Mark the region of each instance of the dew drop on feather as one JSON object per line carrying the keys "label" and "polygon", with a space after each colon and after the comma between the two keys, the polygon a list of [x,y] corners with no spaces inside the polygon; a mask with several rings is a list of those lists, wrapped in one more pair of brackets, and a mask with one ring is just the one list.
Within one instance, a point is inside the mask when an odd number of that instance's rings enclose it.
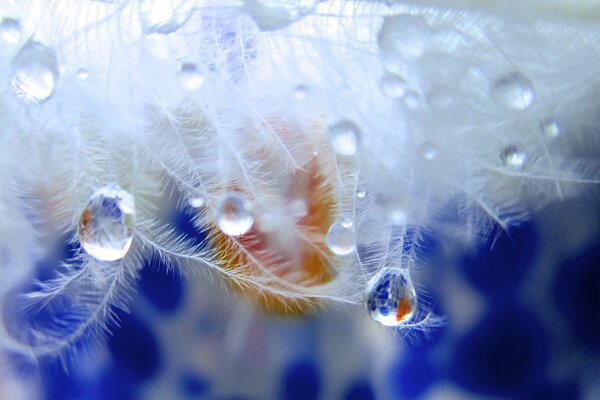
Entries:
{"label": "dew drop on feather", "polygon": [[408,85],[406,81],[401,77],[397,75],[393,74],[386,74],[381,78],[380,83],[380,89],[382,93],[386,96],[390,98],[395,99],[403,97],[406,93],[408,89]]}
{"label": "dew drop on feather", "polygon": [[409,275],[408,270],[394,270],[386,268],[380,271],[368,282],[365,294],[365,306],[371,318],[375,321],[385,326],[396,327],[410,322],[416,314],[417,302],[416,291]]}
{"label": "dew drop on feather", "polygon": [[17,44],[21,39],[21,33],[22,35],[21,26],[19,20],[11,18],[2,18],[0,25],[0,37],[7,43],[13,44]]}
{"label": "dew drop on feather", "polygon": [[194,91],[200,89],[204,84],[206,80],[206,76],[201,72],[195,64],[187,62],[184,62],[180,64],[178,77],[181,88],[187,91]]}
{"label": "dew drop on feather", "polygon": [[135,220],[135,212],[134,199],[132,195],[115,184],[111,183],[104,186],[95,191],[89,199],[87,204],[80,217],[78,232],[79,241],[86,253],[100,261],[113,261],[121,259],[126,255],[132,242]]}
{"label": "dew drop on feather", "polygon": [[501,160],[505,166],[517,170],[522,170],[526,167],[528,159],[528,155],[526,150],[522,144],[518,143],[514,143],[508,145],[501,150],[500,157]]}
{"label": "dew drop on feather", "polygon": [[348,120],[341,120],[329,127],[329,140],[331,147],[336,154],[343,156],[353,156],[357,151],[359,146],[360,136],[361,135],[360,130],[355,123]]}
{"label": "dew drop on feather", "polygon": [[35,41],[30,40],[22,47],[13,60],[13,74],[11,80],[11,89],[20,101],[28,103],[40,103],[46,101],[53,95],[59,75],[58,63],[54,51],[43,44]]}
{"label": "dew drop on feather", "polygon": [[543,120],[540,125],[543,133],[548,137],[550,138],[554,138],[558,137],[561,133],[561,128],[559,122],[553,118],[548,118],[544,120]]}
{"label": "dew drop on feather", "polygon": [[428,24],[420,17],[409,15],[386,16],[377,37],[379,47],[383,54],[388,58],[394,59],[397,58],[408,61],[413,60],[423,55],[427,48],[431,34],[431,30]]}
{"label": "dew drop on feather", "polygon": [[326,236],[326,243],[328,247],[334,254],[341,255],[347,255],[353,253],[356,249],[356,234],[351,224],[349,226],[340,221],[332,224],[329,229]]}
{"label": "dew drop on feather", "polygon": [[516,72],[511,73],[501,77],[494,82],[491,89],[491,96],[497,103],[505,107],[505,108],[517,111],[526,109],[532,104],[535,99],[535,91],[532,82],[526,77],[520,73]]}
{"label": "dew drop on feather", "polygon": [[419,146],[418,152],[421,158],[427,161],[430,161],[434,159],[438,156],[439,151],[438,146],[434,143],[430,141],[426,141]]}
{"label": "dew drop on feather", "polygon": [[167,34],[175,32],[185,24],[194,11],[194,2],[189,0],[141,0],[139,7],[139,14],[144,32],[148,34],[152,33]]}
{"label": "dew drop on feather", "polygon": [[228,192],[223,195],[219,202],[217,213],[217,225],[222,232],[229,236],[241,236],[248,232],[254,224],[254,217],[251,203],[240,194],[236,192]]}

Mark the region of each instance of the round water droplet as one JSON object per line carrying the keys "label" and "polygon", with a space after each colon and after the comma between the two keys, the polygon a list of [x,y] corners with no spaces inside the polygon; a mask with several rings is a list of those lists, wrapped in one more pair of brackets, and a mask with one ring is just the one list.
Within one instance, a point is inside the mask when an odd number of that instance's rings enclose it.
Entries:
{"label": "round water droplet", "polygon": [[289,210],[291,214],[294,218],[299,219],[306,217],[308,214],[308,210],[307,205],[305,200],[300,198],[297,198],[292,200],[289,204]]}
{"label": "round water droplet", "polygon": [[434,159],[438,156],[438,152],[439,152],[437,145],[433,142],[427,141],[422,144],[419,148],[419,154],[421,158],[425,160],[430,161]]}
{"label": "round water droplet", "polygon": [[80,80],[86,80],[89,76],[90,75],[89,71],[85,68],[79,68],[77,72],[77,78]]}
{"label": "round water droplet", "polygon": [[132,240],[135,221],[135,215],[134,200],[132,195],[115,184],[111,183],[97,190],[93,193],[80,217],[78,235],[81,246],[89,255],[101,261],[115,261],[123,258],[129,250]]}
{"label": "round water droplet", "polygon": [[190,0],[141,0],[139,7],[139,14],[144,32],[148,34],[153,33],[168,34],[176,31],[184,25],[194,12],[194,2]]}
{"label": "round water droplet", "polygon": [[365,306],[371,318],[384,326],[397,327],[411,322],[416,313],[417,307],[417,296],[411,279],[407,270],[394,270],[386,268],[377,273],[368,283],[365,293]]}
{"label": "round water droplet", "polygon": [[363,189],[358,189],[356,193],[356,197],[360,199],[361,199],[365,198],[366,194],[366,191]]}
{"label": "round water droplet", "polygon": [[11,18],[2,18],[0,25],[0,35],[5,42],[12,44],[18,43],[21,39],[21,26],[19,20]]}
{"label": "round water droplet", "polygon": [[406,93],[408,89],[408,85],[406,81],[401,77],[397,75],[391,74],[386,74],[381,78],[380,85],[380,89],[383,94],[388,97],[396,99],[403,97]]}
{"label": "round water droplet", "polygon": [[560,125],[558,121],[552,118],[544,119],[541,123],[541,128],[545,135],[546,135],[550,138],[554,138],[558,137],[561,133],[561,130]]}
{"label": "round water droplet", "polygon": [[53,94],[59,74],[58,67],[58,63],[54,51],[40,43],[30,40],[19,51],[13,60],[13,74],[11,80],[11,88],[19,100],[24,102],[37,103],[43,102],[49,99]]}
{"label": "round water droplet", "polygon": [[268,31],[283,29],[311,12],[319,0],[281,1],[283,0],[243,0],[245,4],[243,8],[253,19],[261,30]]}
{"label": "round water droplet", "polygon": [[347,255],[353,253],[356,248],[356,235],[353,228],[344,226],[340,222],[335,222],[330,227],[326,236],[326,243],[329,249],[334,253],[338,255]]}
{"label": "round water droplet", "polygon": [[231,192],[224,194],[220,200],[217,212],[217,224],[220,230],[227,235],[232,236],[241,236],[248,232],[252,227],[254,223],[254,218],[252,208],[252,204],[248,201],[240,194],[236,192]]}
{"label": "round water droplet", "polygon": [[526,150],[522,144],[518,143],[514,143],[509,145],[502,149],[500,154],[500,158],[504,165],[513,169],[521,170],[525,168],[528,160],[528,155]]}
{"label": "round water droplet", "polygon": [[342,120],[329,127],[329,141],[334,152],[339,155],[346,156],[352,156],[357,152],[360,138],[360,130],[353,122],[346,120]]}
{"label": "round water droplet", "polygon": [[195,64],[187,62],[183,62],[185,63],[180,64],[179,75],[179,83],[182,88],[187,91],[193,91],[197,90],[202,87],[206,80],[205,75],[200,72]]}
{"label": "round water droplet", "polygon": [[402,99],[405,106],[410,109],[416,109],[419,105],[420,100],[419,95],[418,93],[412,90],[408,90],[405,94]]}
{"label": "round water droplet", "polygon": [[190,206],[194,208],[199,208],[203,206],[206,202],[206,201],[205,197],[201,194],[196,194],[198,195],[193,196],[189,201]]}
{"label": "round water droplet", "polygon": [[412,60],[421,56],[426,50],[430,40],[431,32],[429,25],[421,18],[413,15],[397,15],[385,17],[381,28],[378,34],[378,43],[381,50],[385,56],[393,58],[399,58],[403,60]]}
{"label": "round water droplet", "polygon": [[293,94],[295,99],[299,101],[305,101],[308,96],[309,92],[309,88],[305,85],[300,84],[302,85],[300,85],[295,86]]}
{"label": "round water droplet", "polygon": [[533,102],[535,98],[535,91],[533,85],[529,79],[523,75],[517,72],[513,72],[498,79],[494,83],[491,89],[491,96],[497,103],[511,110],[523,110],[529,107]]}

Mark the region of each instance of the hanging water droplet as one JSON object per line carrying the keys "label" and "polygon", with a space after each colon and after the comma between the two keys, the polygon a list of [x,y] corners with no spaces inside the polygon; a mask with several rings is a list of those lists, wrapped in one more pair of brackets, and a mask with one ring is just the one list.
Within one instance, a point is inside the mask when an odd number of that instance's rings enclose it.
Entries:
{"label": "hanging water droplet", "polygon": [[346,156],[352,156],[357,152],[360,138],[360,130],[353,122],[346,120],[340,120],[329,128],[329,141],[334,152],[339,155]]}
{"label": "hanging water droplet", "polygon": [[388,97],[396,99],[403,97],[406,93],[408,89],[408,85],[406,81],[401,77],[397,75],[391,74],[386,74],[381,78],[380,85],[380,89],[383,94]]}
{"label": "hanging water droplet", "polygon": [[509,145],[502,149],[500,154],[500,158],[505,166],[515,169],[520,170],[524,169],[527,163],[528,159],[528,155],[526,150],[522,144],[518,143],[514,143]]}
{"label": "hanging water droplet", "polygon": [[2,18],[0,25],[0,35],[5,42],[12,44],[18,43],[21,39],[21,25],[19,20],[11,18]]}
{"label": "hanging water droplet", "polygon": [[203,206],[206,202],[206,201],[205,197],[201,194],[197,194],[190,198],[189,203],[191,207],[195,208],[199,208]]}
{"label": "hanging water droplet", "polygon": [[351,227],[344,227],[340,222],[335,222],[330,227],[326,236],[326,243],[329,249],[334,253],[338,255],[347,255],[353,253],[356,248],[356,235],[354,229]]}
{"label": "hanging water droplet", "polygon": [[29,40],[19,51],[13,60],[13,75],[11,79],[11,88],[19,100],[26,102],[39,103],[48,100],[53,94],[59,74],[58,63],[54,51],[39,42]]}
{"label": "hanging water droplet", "polygon": [[139,7],[139,14],[143,29],[146,34],[153,33],[168,34],[174,32],[183,26],[191,16],[195,9],[194,2],[190,0],[141,0]]}
{"label": "hanging water droplet", "polygon": [[365,306],[371,318],[375,321],[385,326],[396,327],[409,323],[414,318],[417,308],[417,295],[407,269],[395,270],[386,268],[377,273],[368,283],[365,293]]}
{"label": "hanging water droplet", "polygon": [[560,125],[558,121],[552,118],[544,119],[541,123],[541,128],[544,133],[545,134],[550,138],[554,138],[558,137],[561,133],[561,130]]}
{"label": "hanging water droplet", "polygon": [[293,93],[295,99],[299,101],[305,101],[308,96],[309,92],[309,88],[305,85],[300,84],[295,87]]}
{"label": "hanging water droplet", "polygon": [[89,71],[85,68],[79,68],[76,75],[79,80],[86,80],[89,76]]}
{"label": "hanging water droplet", "polygon": [[422,18],[411,15],[398,15],[385,17],[377,38],[379,47],[385,56],[389,58],[398,58],[408,61],[420,57],[426,51],[431,34],[431,30],[428,24]]}
{"label": "hanging water droplet", "polygon": [[80,218],[78,233],[80,243],[87,254],[101,261],[113,261],[121,259],[126,255],[132,242],[135,219],[134,199],[132,195],[115,184],[111,183],[95,191],[90,198]]}
{"label": "hanging water droplet", "polygon": [[529,107],[533,102],[535,98],[535,91],[533,85],[529,79],[523,75],[517,72],[513,72],[498,79],[494,83],[491,89],[491,96],[497,103],[511,110],[523,110]]}
{"label": "hanging water droplet", "polygon": [[438,148],[436,144],[430,141],[425,141],[419,148],[419,154],[421,158],[425,160],[430,161],[436,158],[438,154]]}
{"label": "hanging water droplet", "polygon": [[205,75],[200,72],[195,64],[187,62],[180,63],[179,74],[179,83],[182,88],[187,91],[193,91],[197,90],[202,87],[206,80]]}
{"label": "hanging water droplet", "polygon": [[252,227],[254,223],[254,217],[252,209],[252,204],[240,194],[236,192],[230,192],[225,194],[224,194],[220,200],[217,212],[217,224],[220,230],[227,235],[232,236],[241,236],[248,232]]}

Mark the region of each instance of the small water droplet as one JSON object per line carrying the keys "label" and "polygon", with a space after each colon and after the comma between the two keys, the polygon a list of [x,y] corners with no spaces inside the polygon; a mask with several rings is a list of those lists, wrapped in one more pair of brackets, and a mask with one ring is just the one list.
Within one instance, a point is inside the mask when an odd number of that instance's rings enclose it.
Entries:
{"label": "small water droplet", "polygon": [[385,326],[397,327],[410,322],[415,317],[417,308],[417,295],[407,269],[395,270],[385,268],[377,273],[368,283],[365,293],[365,299],[364,303],[368,313],[373,320]]}
{"label": "small water droplet", "polygon": [[78,235],[81,246],[89,255],[101,261],[113,261],[121,259],[126,255],[132,242],[135,219],[134,197],[116,184],[112,183],[100,188],[93,193],[80,217]]}
{"label": "small water droplet", "polygon": [[141,0],[139,7],[139,14],[143,29],[146,34],[153,33],[168,34],[176,31],[184,25],[191,16],[195,9],[194,2],[190,0]]}
{"label": "small water droplet", "polygon": [[438,152],[439,152],[437,145],[433,142],[427,141],[422,144],[419,148],[419,154],[421,158],[425,160],[430,161],[434,159],[438,156]]}
{"label": "small water droplet", "polygon": [[187,91],[193,91],[197,90],[204,85],[206,79],[205,75],[200,72],[195,64],[187,62],[180,63],[179,74],[179,83],[182,88]]}
{"label": "small water droplet", "polygon": [[363,189],[358,189],[356,193],[356,197],[360,199],[361,199],[365,198],[366,194],[366,191]]}
{"label": "small water droplet", "polygon": [[427,95],[427,101],[430,107],[435,110],[446,110],[450,108],[455,102],[456,98],[454,91],[450,88],[444,85],[434,86]]}
{"label": "small water droplet", "polygon": [[308,87],[305,85],[300,84],[295,87],[294,90],[293,94],[295,99],[299,101],[304,101],[308,97],[309,91]]}
{"label": "small water droplet", "polygon": [[561,129],[560,125],[558,121],[552,118],[547,118],[541,122],[541,128],[544,133],[550,138],[554,138],[558,137],[561,133]]}
{"label": "small water droplet", "polygon": [[354,223],[353,218],[352,216],[348,214],[345,214],[340,217],[340,223],[343,227],[348,228],[349,228],[353,227]]}
{"label": "small water droplet", "polygon": [[190,198],[189,203],[191,207],[196,208],[200,208],[204,206],[206,202],[206,201],[205,197],[201,194],[197,194]]}
{"label": "small water droplet", "polygon": [[58,63],[54,51],[42,44],[38,42],[30,40],[20,49],[13,60],[13,75],[11,81],[11,88],[19,100],[24,102],[39,103],[46,101],[52,96],[59,74]]}
{"label": "small water droplet", "polygon": [[388,97],[395,99],[403,97],[406,93],[408,89],[408,85],[406,81],[401,77],[397,75],[391,74],[386,74],[381,78],[380,85],[380,89],[383,94]]}
{"label": "small water droplet", "polygon": [[406,107],[410,109],[415,109],[419,106],[420,100],[419,94],[416,92],[412,90],[408,90],[403,97],[403,102]]}
{"label": "small water droplet", "polygon": [[21,26],[19,20],[11,18],[2,18],[0,25],[0,35],[5,42],[12,44],[17,44],[21,39],[21,33],[22,35]]}
{"label": "small water droplet", "polygon": [[503,148],[500,154],[500,158],[504,165],[513,169],[521,170],[525,168],[528,160],[528,155],[526,150],[522,144],[518,143],[513,143]]}
{"label": "small water droplet", "polygon": [[294,218],[299,219],[306,217],[308,214],[308,210],[307,205],[305,200],[300,198],[297,198],[292,200],[289,204],[289,210],[291,214]]}
{"label": "small water droplet", "polygon": [[354,229],[351,227],[344,227],[340,222],[335,222],[330,227],[326,236],[326,243],[329,249],[334,253],[338,255],[347,255],[353,253],[356,248],[356,235]]}
{"label": "small water droplet", "polygon": [[341,120],[334,124],[329,129],[329,141],[334,152],[339,155],[346,156],[352,156],[357,152],[360,138],[360,129],[352,122],[348,120]]}
{"label": "small water droplet", "polygon": [[431,30],[428,24],[422,18],[411,15],[397,15],[385,17],[377,38],[379,46],[384,55],[391,58],[398,58],[408,61],[420,57],[426,51],[431,34]]}
{"label": "small water droplet", "polygon": [[294,22],[307,15],[312,11],[319,0],[282,1],[280,0],[243,0],[245,4],[243,8],[253,19],[261,30],[266,31],[271,31],[285,28]]}
{"label": "small water droplet", "polygon": [[254,223],[254,218],[252,208],[252,204],[240,194],[236,192],[230,192],[225,194],[224,194],[220,200],[217,212],[217,224],[220,230],[227,235],[232,236],[241,236],[248,232],[252,227]]}
{"label": "small water droplet", "polygon": [[535,98],[535,91],[533,85],[529,79],[523,75],[517,72],[513,72],[500,78],[494,82],[491,91],[492,98],[499,104],[511,110],[523,110],[529,107],[533,102]]}
{"label": "small water droplet", "polygon": [[80,68],[77,72],[77,78],[81,80],[86,80],[89,76],[90,75],[89,71],[85,68]]}

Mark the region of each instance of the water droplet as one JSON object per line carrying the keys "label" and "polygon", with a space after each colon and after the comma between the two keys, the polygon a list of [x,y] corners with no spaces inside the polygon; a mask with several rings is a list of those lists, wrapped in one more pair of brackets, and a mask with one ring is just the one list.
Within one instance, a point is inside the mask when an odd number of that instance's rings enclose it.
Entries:
{"label": "water droplet", "polygon": [[430,161],[434,159],[438,156],[438,148],[436,144],[432,142],[428,141],[422,144],[419,148],[419,154],[421,158],[425,160]]}
{"label": "water droplet", "polygon": [[182,88],[187,91],[193,91],[197,90],[202,87],[206,80],[205,75],[200,72],[195,64],[187,62],[180,63],[179,74],[179,83]]}
{"label": "water droplet", "polygon": [[361,199],[365,198],[366,194],[366,191],[363,189],[358,189],[356,193],[356,197],[360,199]]}
{"label": "water droplet", "polygon": [[240,194],[236,192],[230,192],[223,195],[219,203],[217,214],[217,224],[220,230],[227,235],[232,236],[241,236],[248,232],[252,227],[254,223],[254,218],[252,208],[252,204]]}
{"label": "water droplet", "polygon": [[14,71],[11,81],[11,88],[19,100],[26,102],[39,103],[47,100],[52,96],[59,75],[58,64],[54,51],[40,43],[30,40],[22,47],[13,60],[13,67]]}
{"label": "water droplet", "polygon": [[430,107],[435,110],[446,110],[450,108],[455,103],[456,97],[454,91],[450,88],[444,85],[434,86],[427,95],[427,101]]}
{"label": "water droplet", "polygon": [[356,235],[354,229],[351,227],[344,227],[340,222],[335,222],[330,227],[326,236],[326,243],[329,249],[334,253],[338,255],[347,255],[353,253],[356,248]]}
{"label": "water droplet", "polygon": [[283,0],[244,0],[244,9],[254,20],[260,29],[264,31],[269,31],[282,29],[308,14],[312,11],[319,0],[281,1]]}
{"label": "water droplet", "polygon": [[89,71],[85,68],[80,68],[77,72],[77,78],[81,80],[86,80],[89,76],[90,75]]}
{"label": "water droplet", "polygon": [[2,18],[0,25],[0,35],[4,41],[11,44],[15,44],[19,42],[21,38],[21,26],[19,20],[11,18]]}
{"label": "water droplet", "polygon": [[132,195],[115,184],[111,183],[95,191],[90,198],[80,218],[78,233],[80,243],[87,254],[101,261],[113,261],[121,259],[125,256],[129,249],[132,241],[135,219],[134,199]]}
{"label": "water droplet", "polygon": [[416,109],[419,105],[420,100],[419,95],[418,93],[412,90],[408,90],[403,97],[403,102],[406,107],[412,109]]}
{"label": "water droplet", "polygon": [[386,268],[377,273],[368,283],[365,293],[365,306],[371,318],[375,321],[385,326],[396,327],[408,323],[414,318],[417,308],[417,295],[407,269],[395,270]]}
{"label": "water droplet", "polygon": [[146,34],[153,33],[168,34],[174,32],[183,26],[191,16],[195,9],[194,2],[189,0],[141,0],[139,7],[139,14],[143,29]]}
{"label": "water droplet", "polygon": [[403,97],[406,93],[408,89],[408,85],[406,81],[401,77],[397,75],[391,74],[386,74],[381,78],[380,85],[380,89],[383,94],[388,97],[394,99]]}
{"label": "water droplet", "polygon": [[492,98],[499,104],[511,110],[523,110],[529,107],[533,102],[535,98],[535,91],[533,85],[529,79],[523,75],[517,72],[513,72],[500,78],[494,82],[491,91]]}
{"label": "water droplet", "polygon": [[560,125],[558,121],[552,118],[544,119],[541,123],[541,128],[544,133],[550,138],[554,138],[558,137],[561,133],[561,129]]}
{"label": "water droplet", "polygon": [[353,218],[352,216],[348,214],[345,214],[340,217],[340,223],[343,227],[347,228],[351,228],[354,224]]}
{"label": "water droplet", "polygon": [[352,156],[357,152],[360,138],[360,130],[353,122],[346,120],[340,120],[329,128],[329,140],[332,148],[336,154],[344,156]]}
{"label": "water droplet", "polygon": [[528,155],[526,150],[522,144],[518,143],[514,143],[509,145],[502,149],[500,154],[500,158],[505,166],[515,169],[520,170],[524,169],[527,163],[528,159]]}
{"label": "water droplet", "polygon": [[205,197],[201,194],[196,194],[198,195],[194,195],[189,201],[190,206],[194,208],[199,208],[203,206],[206,202],[206,201]]}
{"label": "water droplet", "polygon": [[309,92],[309,88],[305,85],[300,84],[300,85],[295,86],[293,94],[295,99],[299,101],[305,101],[308,96]]}
{"label": "water droplet", "polygon": [[299,219],[303,218],[308,215],[308,210],[307,205],[305,200],[300,198],[297,198],[292,200],[289,204],[289,210],[291,214],[294,218]]}
{"label": "water droplet", "polygon": [[412,60],[421,56],[426,50],[431,34],[430,26],[420,17],[409,15],[386,16],[377,37],[379,46],[384,55],[391,58],[399,58],[403,60]]}

